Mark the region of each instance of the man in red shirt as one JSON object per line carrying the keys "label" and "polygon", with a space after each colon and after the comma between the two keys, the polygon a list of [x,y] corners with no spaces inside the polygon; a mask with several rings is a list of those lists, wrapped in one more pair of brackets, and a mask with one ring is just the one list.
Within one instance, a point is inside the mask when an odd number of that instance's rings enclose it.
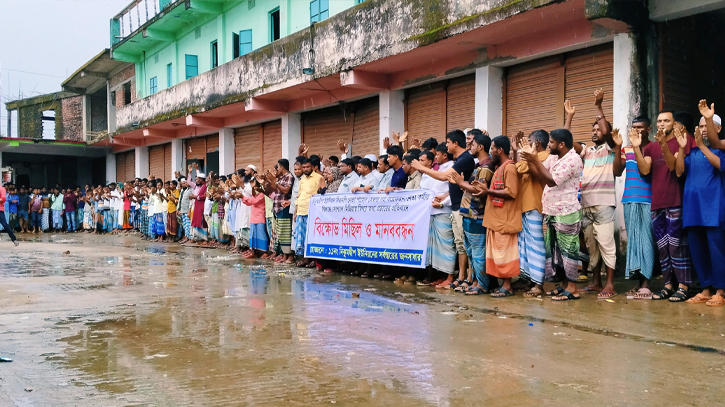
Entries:
{"label": "man in red shirt", "polygon": [[7,233],[10,237],[15,246],[18,246],[19,244],[14,233],[8,224],[5,217],[4,210],[4,206],[7,196],[6,189],[2,186],[0,186],[0,224],[3,229],[0,233]]}

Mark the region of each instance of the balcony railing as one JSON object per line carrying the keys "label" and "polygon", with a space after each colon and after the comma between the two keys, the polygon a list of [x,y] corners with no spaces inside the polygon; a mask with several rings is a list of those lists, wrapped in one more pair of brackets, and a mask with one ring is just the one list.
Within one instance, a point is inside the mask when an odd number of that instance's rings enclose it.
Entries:
{"label": "balcony railing", "polygon": [[132,34],[148,21],[153,18],[174,0],[134,0],[111,20],[111,45],[116,44]]}

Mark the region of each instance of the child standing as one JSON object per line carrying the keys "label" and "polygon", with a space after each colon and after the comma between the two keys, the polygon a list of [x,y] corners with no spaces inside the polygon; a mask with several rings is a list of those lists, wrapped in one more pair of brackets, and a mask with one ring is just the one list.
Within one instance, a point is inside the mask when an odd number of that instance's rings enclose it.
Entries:
{"label": "child standing", "polygon": [[250,225],[250,252],[244,255],[245,258],[256,258],[258,254],[264,253],[268,250],[269,242],[266,229],[266,221],[265,196],[262,192],[261,187],[256,179],[252,179],[252,197],[242,197],[242,201],[246,206],[251,206]]}

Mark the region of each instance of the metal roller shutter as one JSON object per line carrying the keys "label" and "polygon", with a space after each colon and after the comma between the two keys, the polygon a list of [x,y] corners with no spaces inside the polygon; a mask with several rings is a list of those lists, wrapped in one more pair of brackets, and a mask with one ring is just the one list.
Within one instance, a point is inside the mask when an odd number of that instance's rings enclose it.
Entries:
{"label": "metal roller shutter", "polygon": [[116,181],[119,182],[127,181],[126,174],[126,153],[117,153],[116,156]]}
{"label": "metal roller shutter", "polygon": [[160,145],[158,146],[153,146],[149,148],[149,176],[154,176],[158,179],[167,180],[164,176],[164,147]]}
{"label": "metal roller shutter", "polygon": [[351,151],[353,154],[363,156],[367,154],[371,154],[379,155],[380,150],[379,119],[379,98],[375,97],[361,103],[354,114],[352,140],[352,147]]}
{"label": "metal roller shutter", "polygon": [[187,160],[194,160],[192,159],[205,160],[206,158],[206,137],[198,137],[196,138],[187,139],[185,144],[186,154]]}
{"label": "metal roller shutter", "polygon": [[171,143],[168,143],[163,146],[164,158],[164,181],[173,179],[174,170],[181,170],[179,169],[172,169],[171,156]]}
{"label": "metal roller shutter", "polygon": [[[254,125],[235,129],[235,134],[234,138],[235,144],[235,169],[242,169],[251,164],[256,165],[259,171],[261,168],[260,142],[261,128],[259,125]],[[281,130],[281,123],[280,125],[280,132]]]}
{"label": "metal roller shutter", "polygon": [[556,119],[563,116],[563,84],[564,68],[558,59],[554,58],[521,65],[509,68],[506,76],[504,96],[504,112],[505,116],[503,122],[504,134],[509,135],[522,131],[527,135],[535,130],[542,129],[549,131],[563,125],[563,119]]}
{"label": "metal roller shutter", "polygon": [[212,153],[218,151],[219,147],[219,137],[218,133],[212,135],[206,136],[206,152],[208,153]]}
{"label": "metal roller shutter", "polygon": [[309,154],[321,154],[326,157],[340,154],[337,145],[337,140],[341,139],[349,143],[352,138],[352,133],[353,117],[349,114],[346,115],[340,107],[337,106],[306,113],[302,116],[303,124],[303,142],[309,147]]}
{"label": "metal roller shutter", "polygon": [[694,100],[692,87],[693,79],[693,66],[694,58],[692,50],[695,40],[688,35],[688,31],[682,28],[684,22],[668,22],[662,29],[660,37],[661,44],[659,65],[660,73],[660,109],[691,111],[698,102]]}
{"label": "metal roller shutter", "polygon": [[430,84],[408,90],[406,98],[406,119],[405,128],[410,137],[423,140],[432,137],[442,140],[445,136],[446,128],[446,99],[445,82]]}
{"label": "metal roller shutter", "polygon": [[591,134],[592,124],[597,115],[593,102],[593,96],[596,89],[603,88],[605,97],[602,107],[606,118],[611,122],[613,113],[613,47],[609,45],[604,49],[567,54],[565,62],[565,99],[569,99],[576,108],[576,112],[571,129],[575,142],[584,142],[591,145]]}
{"label": "metal roller shutter", "polygon": [[126,153],[125,162],[125,180],[128,181],[135,179],[136,175],[135,164],[135,151],[131,150]]}
{"label": "metal roller shutter", "polygon": [[[458,129],[463,130],[474,127],[475,113],[475,75],[470,75],[451,80],[448,85],[446,95],[446,133]],[[437,137],[438,141],[442,141],[442,137]]]}
{"label": "metal roller shutter", "polygon": [[262,153],[263,158],[262,169],[272,169],[279,159],[282,158],[282,133],[281,120],[277,120],[275,121],[269,122],[262,124],[263,134],[263,155]]}

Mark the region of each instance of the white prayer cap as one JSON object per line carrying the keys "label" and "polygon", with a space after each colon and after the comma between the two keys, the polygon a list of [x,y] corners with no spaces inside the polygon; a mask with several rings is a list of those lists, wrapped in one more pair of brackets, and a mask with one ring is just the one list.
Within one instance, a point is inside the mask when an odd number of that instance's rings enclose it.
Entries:
{"label": "white prayer cap", "polygon": [[202,178],[206,178],[206,175],[204,173],[200,172],[198,172],[197,175],[197,177]]}
{"label": "white prayer cap", "polygon": [[255,165],[251,164],[250,163],[247,167],[248,169],[252,169],[255,172],[257,172],[257,169]]}
{"label": "white prayer cap", "polygon": [[368,154],[363,158],[368,158],[369,160],[373,162],[377,162],[377,157],[373,154]]}
{"label": "white prayer cap", "polygon": [[[713,116],[713,122],[717,125],[722,125],[722,121],[719,115],[715,114]],[[705,118],[703,117],[701,117],[701,120]]]}

